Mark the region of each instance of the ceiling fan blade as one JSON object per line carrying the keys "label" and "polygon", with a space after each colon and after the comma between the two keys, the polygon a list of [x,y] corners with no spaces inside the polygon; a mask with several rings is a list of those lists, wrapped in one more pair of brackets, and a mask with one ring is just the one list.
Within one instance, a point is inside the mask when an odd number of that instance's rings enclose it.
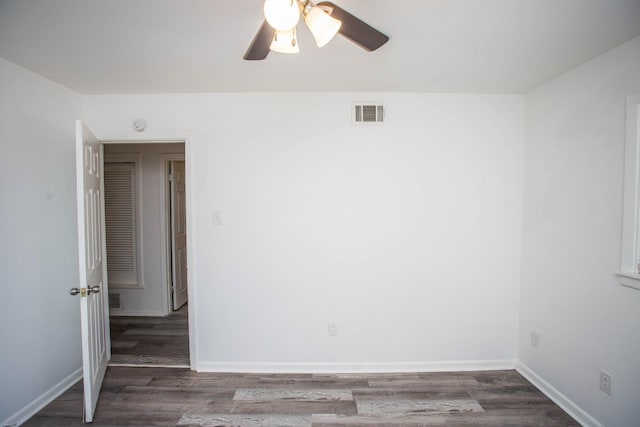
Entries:
{"label": "ceiling fan blade", "polygon": [[372,51],[377,49],[386,43],[390,38],[353,15],[331,2],[323,1],[317,4],[322,7],[333,17],[343,22],[339,33],[368,51]]}
{"label": "ceiling fan blade", "polygon": [[243,58],[245,60],[262,60],[266,58],[269,53],[271,44],[275,35],[275,31],[265,20],[259,29],[246,52]]}

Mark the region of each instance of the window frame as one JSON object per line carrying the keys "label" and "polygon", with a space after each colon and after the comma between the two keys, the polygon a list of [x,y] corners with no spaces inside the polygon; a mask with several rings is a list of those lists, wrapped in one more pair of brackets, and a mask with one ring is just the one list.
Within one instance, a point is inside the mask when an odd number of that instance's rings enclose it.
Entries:
{"label": "window frame", "polygon": [[640,92],[627,98],[626,110],[624,184],[624,194],[621,263],[620,269],[617,273],[621,285],[633,288],[640,289]]}

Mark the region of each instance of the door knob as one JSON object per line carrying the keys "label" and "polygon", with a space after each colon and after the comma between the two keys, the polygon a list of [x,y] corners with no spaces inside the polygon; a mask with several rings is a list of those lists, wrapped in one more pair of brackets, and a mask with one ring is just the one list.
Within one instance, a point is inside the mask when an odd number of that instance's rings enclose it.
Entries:
{"label": "door knob", "polygon": [[100,292],[100,288],[99,284],[94,286],[90,286],[86,288],[78,288],[74,287],[69,290],[69,294],[73,296],[80,294],[82,298],[83,297],[87,296],[86,295],[98,293]]}

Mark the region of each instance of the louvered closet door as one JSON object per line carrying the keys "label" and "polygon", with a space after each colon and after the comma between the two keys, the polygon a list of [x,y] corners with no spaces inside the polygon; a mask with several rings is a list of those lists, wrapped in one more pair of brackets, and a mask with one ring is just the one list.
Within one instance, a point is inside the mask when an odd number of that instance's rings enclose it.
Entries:
{"label": "louvered closet door", "polygon": [[136,192],[136,162],[131,162],[105,163],[104,179],[105,193],[105,216],[107,247],[107,266],[109,280],[111,287],[139,287],[137,256]]}

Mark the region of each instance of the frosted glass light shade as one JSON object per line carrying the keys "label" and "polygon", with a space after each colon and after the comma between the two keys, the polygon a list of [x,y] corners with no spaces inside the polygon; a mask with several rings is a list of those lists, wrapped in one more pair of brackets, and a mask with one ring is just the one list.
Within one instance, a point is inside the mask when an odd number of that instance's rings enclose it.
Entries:
{"label": "frosted glass light shade", "polygon": [[298,53],[300,49],[299,48],[296,36],[295,29],[288,31],[276,31],[274,38],[270,46],[270,50],[277,52],[284,53]]}
{"label": "frosted glass light shade", "polygon": [[265,0],[263,9],[265,17],[270,26],[279,31],[288,31],[294,28],[298,23],[300,16],[300,8],[297,0]]}
{"label": "frosted glass light shade", "polygon": [[323,47],[337,34],[340,29],[342,22],[332,17],[319,7],[317,6],[313,6],[304,17],[306,23],[314,37],[318,47]]}

